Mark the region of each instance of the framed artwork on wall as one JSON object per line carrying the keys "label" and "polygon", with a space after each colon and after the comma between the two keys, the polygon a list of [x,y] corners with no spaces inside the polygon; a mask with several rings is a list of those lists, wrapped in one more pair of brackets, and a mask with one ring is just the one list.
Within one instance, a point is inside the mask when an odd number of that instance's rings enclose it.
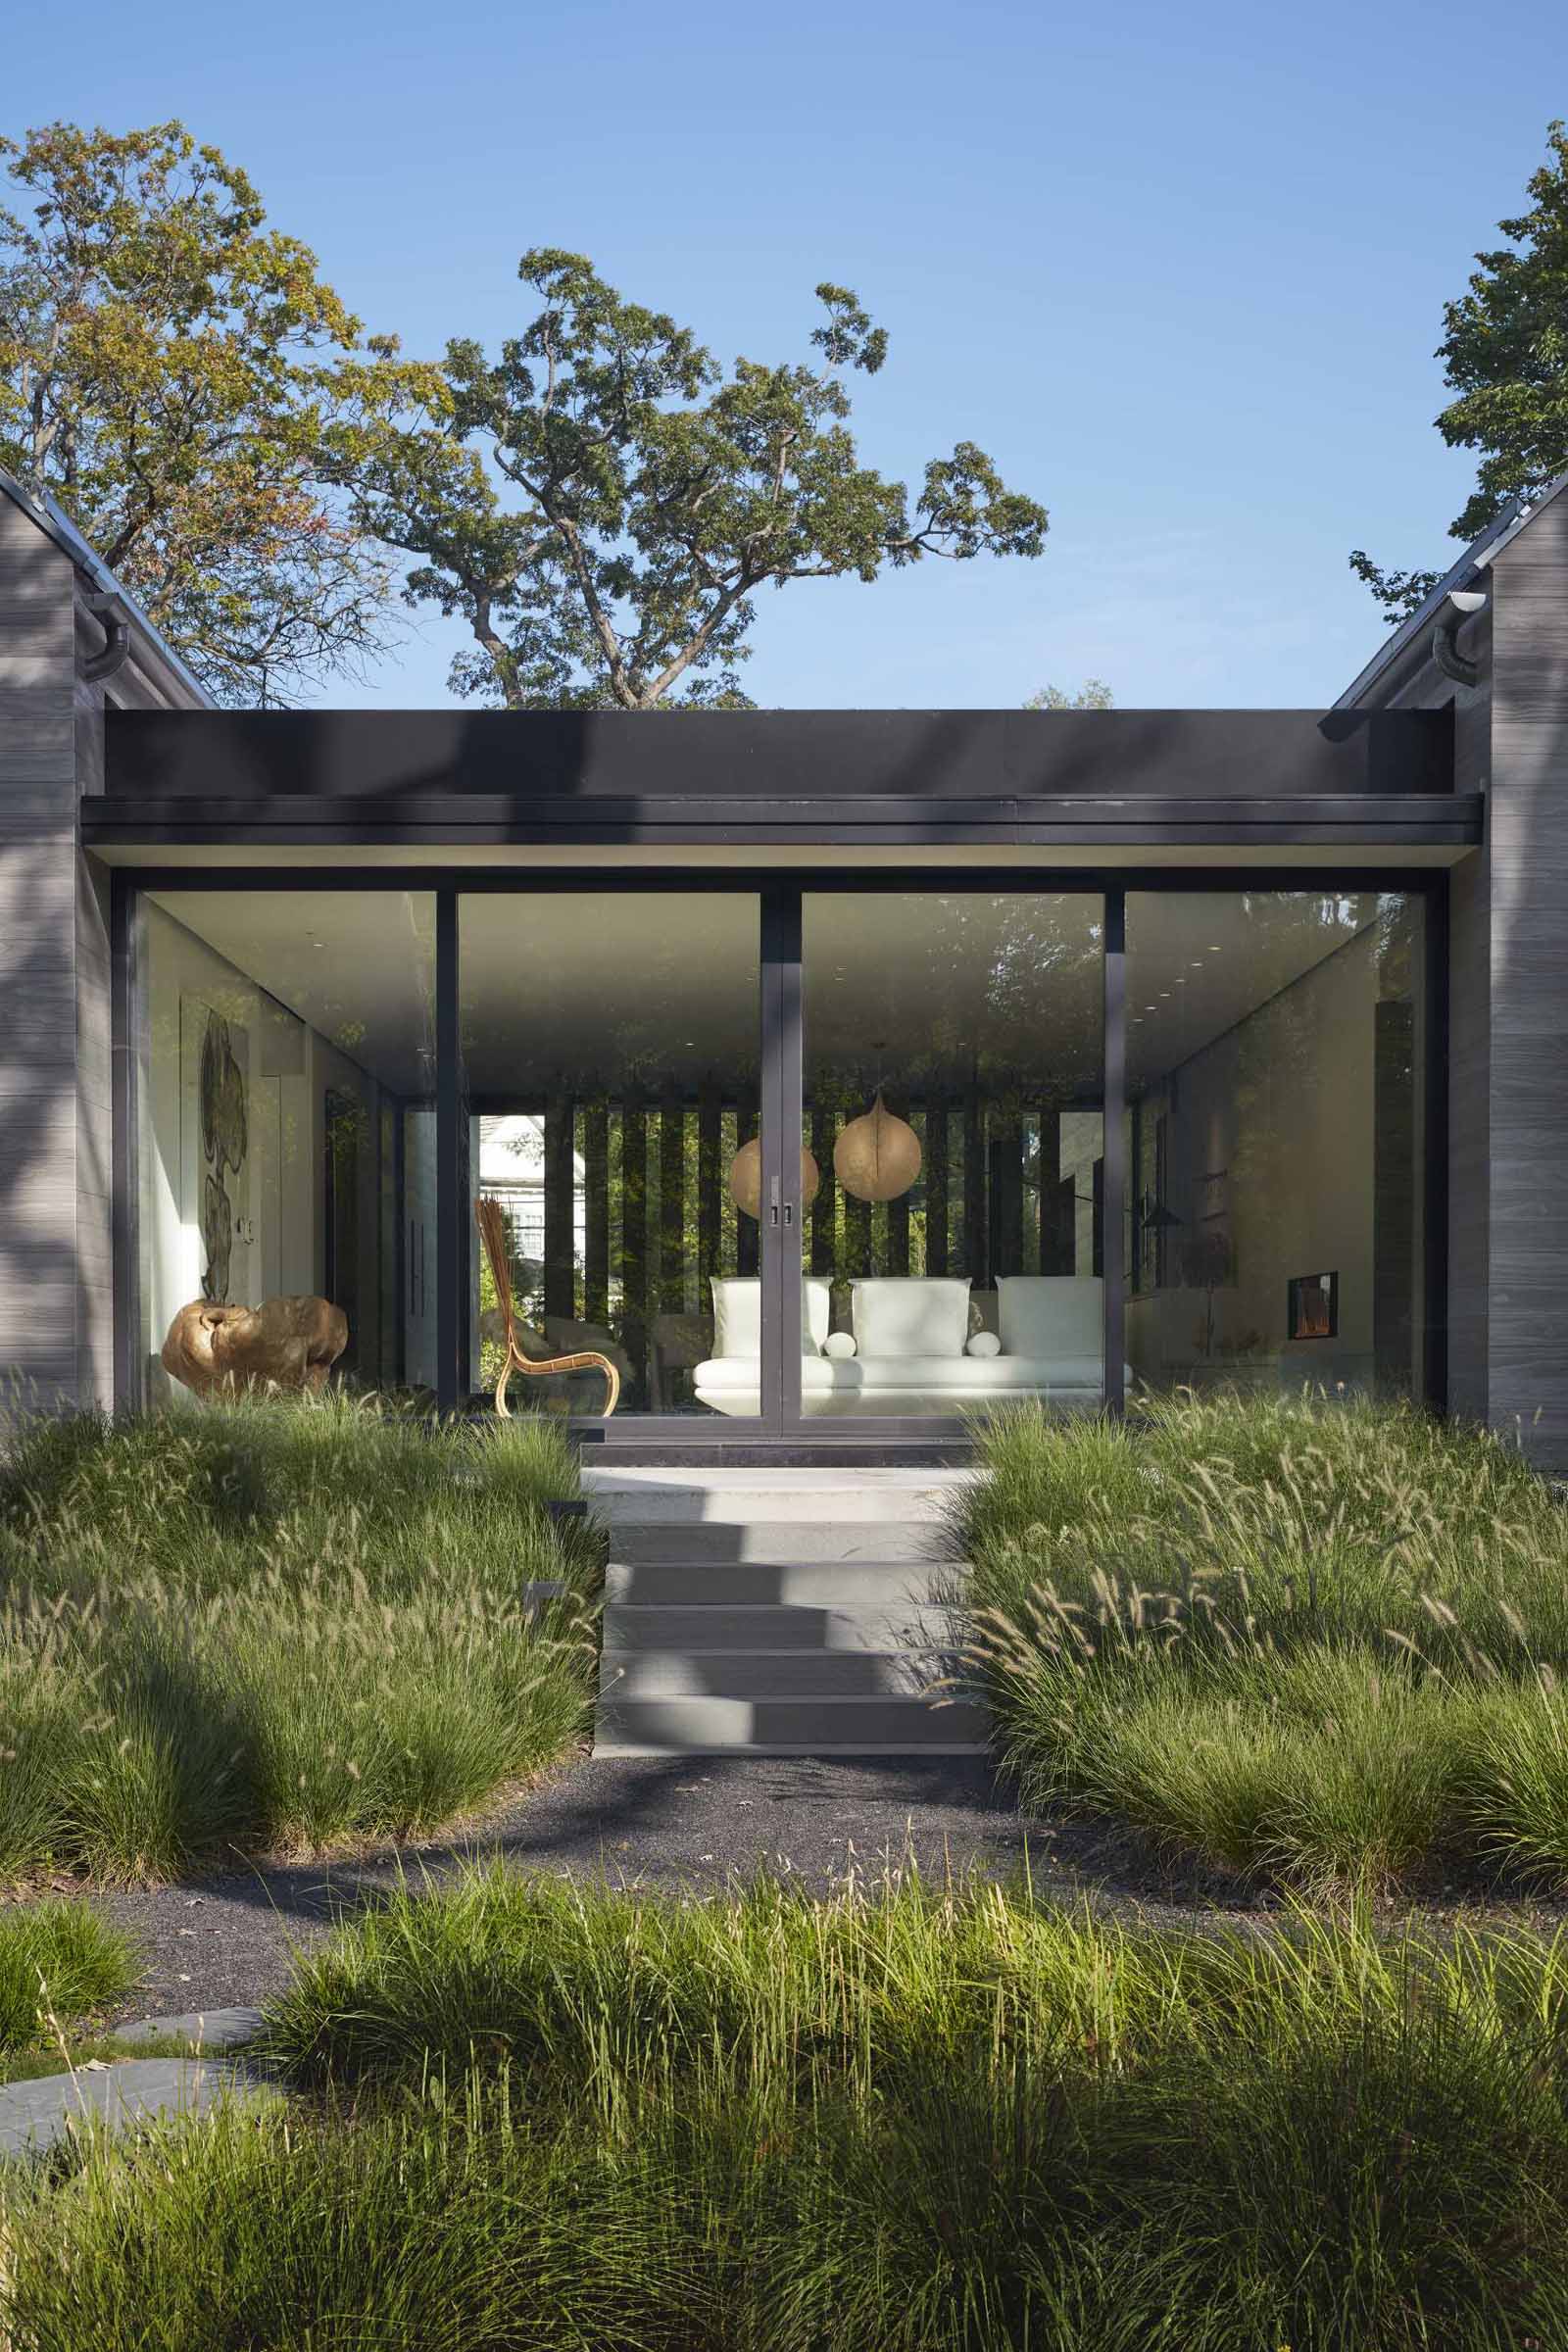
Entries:
{"label": "framed artwork on wall", "polygon": [[250,1199],[249,1036],[246,1027],[202,998],[187,994],[180,1001],[181,1130],[181,1224],[195,1241],[194,1295],[214,1302],[250,1303],[250,1262],[254,1237]]}
{"label": "framed artwork on wall", "polygon": [[1293,1341],[1338,1337],[1338,1271],[1325,1273],[1291,1278],[1288,1285],[1287,1335]]}

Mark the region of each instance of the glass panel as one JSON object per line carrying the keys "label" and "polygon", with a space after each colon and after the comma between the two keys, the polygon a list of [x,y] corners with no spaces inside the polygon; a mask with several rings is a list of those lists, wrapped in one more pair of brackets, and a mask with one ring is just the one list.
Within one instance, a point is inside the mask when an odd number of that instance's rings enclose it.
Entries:
{"label": "glass panel", "polygon": [[1293,892],[1130,894],[1127,903],[1128,1102],[1128,1357],[1144,1386],[1340,1387],[1389,1394],[1419,1394],[1423,1344],[1423,906],[1418,897]]}
{"label": "glass panel", "polygon": [[[621,1379],[618,1411],[756,1415],[760,1409],[760,903],[754,895],[665,894],[474,894],[460,901],[460,991],[471,1194],[501,1206],[516,1341],[530,1361],[589,1350],[609,1357]],[[504,1299],[472,1220],[470,1386],[477,1400],[493,1393],[507,1356]],[[600,1370],[511,1375],[506,1399],[511,1410],[599,1414],[607,1389]],[[715,1312],[722,1317],[727,1348],[716,1362]]]}
{"label": "glass panel", "polygon": [[807,1279],[831,1329],[825,1345],[803,1352],[803,1408],[808,1415],[952,1416],[1029,1396],[1068,1410],[1099,1406],[1102,1394],[1102,902],[1098,896],[885,894],[809,895],[803,904],[805,1131],[820,1184],[802,1220]]}
{"label": "glass panel", "polygon": [[198,1303],[267,1311],[202,1339],[187,1323],[172,1353],[199,1379],[209,1344],[220,1361],[288,1379],[336,1346],[336,1326],[287,1301],[323,1299],[347,1320],[330,1377],[367,1389],[434,1395],[436,1327],[433,897],[400,892],[207,891],[148,892],[139,903],[137,1017],[141,1340],[144,1394],[161,1400],[187,1391],[162,1364],[161,1351],[182,1308]]}

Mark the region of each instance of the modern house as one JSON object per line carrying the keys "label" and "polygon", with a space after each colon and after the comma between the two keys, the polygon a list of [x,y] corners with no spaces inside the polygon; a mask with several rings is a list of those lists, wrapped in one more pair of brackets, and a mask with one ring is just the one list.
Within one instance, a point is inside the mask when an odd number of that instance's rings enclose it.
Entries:
{"label": "modern house", "polygon": [[573,1414],[587,1442],[672,1458],[926,1458],[962,1444],[965,1414],[1004,1397],[1119,1409],[1134,1388],[1327,1385],[1399,1395],[1512,1430],[1544,1466],[1568,1465],[1568,499],[1557,488],[1481,539],[1328,711],[566,713],[235,712],[214,709],[65,518],[0,476],[0,1357],[46,1398],[127,1406],[172,1394],[159,1350],[182,1303],[319,1294],[348,1316],[342,1376],[462,1407],[494,1387],[499,1323],[471,1211],[480,1191],[503,1200],[526,1348],[610,1352],[623,1384],[612,1419],[593,1371],[530,1381],[514,1405]]}

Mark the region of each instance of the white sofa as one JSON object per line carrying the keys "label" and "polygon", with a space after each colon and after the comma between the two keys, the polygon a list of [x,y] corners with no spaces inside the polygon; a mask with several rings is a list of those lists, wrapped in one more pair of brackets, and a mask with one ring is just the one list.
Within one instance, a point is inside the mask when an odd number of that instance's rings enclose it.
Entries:
{"label": "white sofa", "polygon": [[[802,1402],[807,1415],[958,1414],[998,1401],[1035,1396],[1064,1410],[1094,1409],[1102,1402],[1102,1284],[1099,1277],[1013,1276],[998,1281],[998,1353],[972,1353],[968,1280],[950,1277],[876,1277],[852,1284],[852,1333],[829,1335],[831,1293],[825,1278],[808,1277],[804,1283]],[[728,1416],[755,1416],[760,1410],[760,1291],[756,1278],[714,1278],[715,1352],[692,1374],[699,1402]]]}

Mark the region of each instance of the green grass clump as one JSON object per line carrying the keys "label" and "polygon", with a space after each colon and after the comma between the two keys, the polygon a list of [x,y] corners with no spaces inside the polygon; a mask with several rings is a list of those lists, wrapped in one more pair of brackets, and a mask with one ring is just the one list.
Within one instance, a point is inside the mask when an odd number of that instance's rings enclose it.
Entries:
{"label": "green grass clump", "polygon": [[[431,1830],[562,1752],[586,1724],[599,1571],[596,1539],[581,1523],[553,1524],[547,1503],[575,1490],[575,1467],[560,1432],[538,1423],[494,1430],[422,1423],[361,1400],[249,1402],[110,1422],[94,1416],[24,1420],[12,1431],[0,1475],[0,1878],[19,1882],[64,1867],[113,1877],[168,1877],[222,1850],[318,1849],[344,1840]],[[559,1579],[564,1594],[538,1610],[526,1588]]]}
{"label": "green grass clump", "polygon": [[62,2026],[124,1999],[138,1977],[138,1964],[132,1943],[79,1901],[48,1900],[0,1912],[0,2062],[36,2045],[52,2032],[51,2019]]}
{"label": "green grass clump", "polygon": [[1491,2352],[1562,2342],[1568,2332],[1568,1945],[1535,1936],[1379,1938],[1364,1915],[1290,1919],[1278,1936],[1176,1936],[1042,1909],[994,1887],[900,1886],[814,1905],[777,1886],[695,1905],[517,1885],[494,1871],[354,1925],[274,2013],[274,2043],[315,2095],[283,2117],[235,2111],[115,2145],[91,2140],[9,2187],[0,2319],[18,2352],[305,2342],[723,2352],[1048,2352],[1053,2348]]}
{"label": "green grass clump", "polygon": [[956,1534],[974,1571],[967,1600],[971,1671],[993,1707],[1001,1749],[1028,1802],[1076,1805],[1121,1815],[1172,1854],[1258,1877],[1387,1886],[1421,1870],[1491,1861],[1546,1886],[1568,1885],[1568,1513],[1513,1450],[1487,1434],[1451,1429],[1408,1408],[1349,1400],[1181,1396],[1140,1400],[1126,1424],[1054,1422],[1037,1407],[1002,1415],[978,1436],[985,1476],[961,1503]]}

